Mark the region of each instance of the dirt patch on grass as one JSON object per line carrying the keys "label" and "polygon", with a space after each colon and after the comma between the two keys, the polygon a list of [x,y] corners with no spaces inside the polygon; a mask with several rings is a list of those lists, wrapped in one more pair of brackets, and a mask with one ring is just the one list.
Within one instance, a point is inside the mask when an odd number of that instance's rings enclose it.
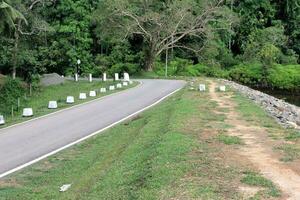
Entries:
{"label": "dirt patch on grass", "polygon": [[[239,147],[237,152],[245,159],[251,161],[256,168],[263,174],[263,176],[273,181],[277,185],[279,186],[283,193],[288,195],[289,197],[283,195],[282,198],[285,199],[300,199],[300,176],[287,165],[284,164],[279,161],[280,155],[273,150],[274,145],[278,142],[271,141],[271,140],[268,136],[268,132],[266,128],[258,126],[247,121],[245,121],[235,109],[237,105],[231,99],[232,94],[220,93],[215,92],[215,90],[211,89],[210,91],[211,98],[218,103],[219,106],[223,108],[229,108],[229,112],[227,112],[227,117],[226,122],[235,126],[229,129],[227,133],[232,136],[236,136],[241,138],[245,144]],[[211,86],[212,88],[216,88],[217,84],[212,81]]]}

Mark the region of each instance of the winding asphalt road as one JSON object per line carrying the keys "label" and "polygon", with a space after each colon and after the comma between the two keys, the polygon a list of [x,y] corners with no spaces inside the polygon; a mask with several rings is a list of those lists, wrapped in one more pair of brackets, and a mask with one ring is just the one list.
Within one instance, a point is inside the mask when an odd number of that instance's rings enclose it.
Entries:
{"label": "winding asphalt road", "polygon": [[5,176],[29,165],[51,154],[56,153],[56,151],[74,143],[79,140],[84,139],[94,133],[114,124],[127,117],[155,103],[175,91],[183,87],[185,83],[184,81],[162,80],[141,80],[141,85],[136,87],[95,101],[44,117],[8,128],[0,129],[0,178]]}

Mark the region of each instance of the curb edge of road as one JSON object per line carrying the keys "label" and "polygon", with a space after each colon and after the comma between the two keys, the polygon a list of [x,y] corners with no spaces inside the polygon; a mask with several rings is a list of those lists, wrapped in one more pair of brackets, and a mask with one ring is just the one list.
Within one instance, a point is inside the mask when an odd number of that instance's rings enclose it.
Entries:
{"label": "curb edge of road", "polygon": [[[166,95],[158,100],[152,104],[133,113],[125,117],[120,120],[109,125],[86,136],[73,142],[68,144],[53,151],[37,158],[31,161],[21,165],[15,168],[1,174],[0,175],[0,179],[9,175],[20,170],[25,168],[42,160],[59,152],[77,144],[86,140],[105,131],[106,130],[115,126],[135,116],[140,113],[145,111],[145,110],[149,109],[158,104],[169,97],[181,90],[185,86],[183,86],[178,89]],[[143,83],[139,82],[142,83],[138,85],[140,85]]]}
{"label": "curb edge of road", "polygon": [[75,105],[65,108],[62,109],[54,112],[52,112],[48,114],[44,115],[28,120],[15,124],[2,128],[0,128],[0,132],[7,129],[12,128],[16,126],[22,125],[36,120],[48,117],[55,114],[76,108],[81,106],[86,105],[90,103],[92,103],[96,101],[101,100],[105,98],[109,97],[129,91],[133,89],[135,89],[143,85],[144,84],[140,81],[136,80],[136,82],[139,82],[139,84],[131,88],[123,90],[110,94],[103,96],[100,97],[86,102]]}

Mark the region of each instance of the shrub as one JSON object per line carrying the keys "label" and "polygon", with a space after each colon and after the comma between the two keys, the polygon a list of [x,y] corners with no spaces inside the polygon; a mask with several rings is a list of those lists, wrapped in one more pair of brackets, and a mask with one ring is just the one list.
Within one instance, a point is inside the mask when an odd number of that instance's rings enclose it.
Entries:
{"label": "shrub", "polygon": [[269,68],[267,79],[268,82],[271,87],[281,89],[299,91],[300,89],[300,65],[285,65],[287,66],[281,65],[275,65],[275,66],[270,69]]}
{"label": "shrub", "polygon": [[6,78],[6,79],[3,85],[1,86],[0,91],[0,103],[1,101],[0,108],[0,112],[4,114],[6,114],[10,113],[12,106],[15,108],[17,108],[17,99],[20,97],[24,96],[24,95],[26,91],[25,85],[19,80],[14,80],[10,78]]}
{"label": "shrub", "polygon": [[229,77],[233,80],[239,82],[243,84],[250,85],[252,86],[260,84],[264,77],[263,76],[263,65],[258,63],[255,63],[251,64],[242,64],[235,66],[231,69],[229,73]]}

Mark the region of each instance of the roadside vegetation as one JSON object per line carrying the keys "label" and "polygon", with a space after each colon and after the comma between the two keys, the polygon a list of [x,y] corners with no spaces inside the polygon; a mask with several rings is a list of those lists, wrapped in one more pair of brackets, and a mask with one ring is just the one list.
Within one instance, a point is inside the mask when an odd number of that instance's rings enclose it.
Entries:
{"label": "roadside vegetation", "polygon": [[[258,198],[279,197],[280,193],[273,184],[256,173],[254,177],[247,175],[247,172],[256,170],[246,160],[241,158],[236,152],[235,147],[223,143],[238,145],[242,142],[238,139],[225,136],[226,132],[231,126],[225,123],[226,113],[216,113],[215,109],[219,110],[216,102],[212,101],[208,92],[200,93],[186,88],[157,106],[129,120],[86,141],[25,169],[0,181],[0,199],[6,200],[21,197],[25,199],[106,199],[240,199],[254,196]],[[240,186],[252,189],[253,185],[261,187],[254,194],[245,192]],[[67,192],[59,192],[59,187],[65,184],[73,184]],[[222,137],[218,137],[220,133],[224,133]],[[195,84],[201,83],[196,80]],[[241,162],[236,162],[237,158]]]}
{"label": "roadside vegetation", "polygon": [[[231,79],[250,86],[287,91],[299,94],[300,82],[300,67],[299,63],[300,45],[298,20],[300,13],[300,9],[298,0],[279,1],[267,0],[238,1],[234,0],[226,1],[217,0],[205,1],[190,0],[186,1],[177,0],[171,1],[162,0],[154,1],[126,0],[96,1],[75,0],[65,1],[42,0],[35,1],[1,0],[0,19],[0,73],[7,75],[11,74],[13,78],[17,76],[28,83],[34,82],[39,74],[54,72],[64,76],[72,75],[76,72],[83,76],[92,73],[94,77],[99,77],[104,71],[109,74],[127,72],[131,75],[144,75],[152,77],[173,76],[206,76]],[[81,65],[76,64],[78,59],[82,60]],[[166,73],[166,63],[168,68]]]}
{"label": "roadside vegetation", "polygon": [[[71,106],[76,105],[101,97],[112,93],[118,91],[126,89],[137,85],[137,82],[125,88],[114,90],[116,91],[109,91],[108,89],[109,85],[114,85],[119,82],[107,81],[108,82],[96,81],[90,83],[87,81],[78,81],[80,82],[68,81],[66,80],[63,84],[44,87],[45,86],[38,86],[30,95],[27,85],[23,82],[18,79],[14,80],[8,77],[3,77],[1,79],[2,85],[0,82],[0,114],[4,115],[6,123],[5,126],[1,126],[0,128],[24,121],[66,108]],[[34,113],[34,117],[24,118],[22,115],[23,108],[32,108]],[[48,109],[48,105],[49,101],[57,101],[58,105],[58,109]],[[66,101],[67,96],[74,96],[75,104],[67,104]],[[79,100],[79,93],[87,93],[87,100]],[[92,89],[97,92],[97,97],[89,97],[89,93]],[[100,93],[100,88],[103,87],[107,89],[107,93]]]}

